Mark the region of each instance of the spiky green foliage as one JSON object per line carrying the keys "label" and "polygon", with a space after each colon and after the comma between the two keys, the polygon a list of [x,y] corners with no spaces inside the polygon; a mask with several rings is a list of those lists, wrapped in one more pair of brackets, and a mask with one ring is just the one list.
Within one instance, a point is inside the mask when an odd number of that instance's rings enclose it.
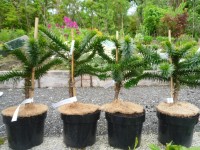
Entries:
{"label": "spiky green foliage", "polygon": [[174,65],[174,69],[171,77],[173,77],[174,81],[175,84],[191,86],[189,87],[195,87],[200,85],[200,79],[199,75],[200,71],[200,53],[193,53],[193,55],[189,55],[192,53],[192,48],[194,45],[194,43],[186,43],[185,45],[177,46],[174,45],[169,42],[167,42],[166,45],[166,49],[168,54],[171,58],[172,62],[173,67]]}
{"label": "spiky green foliage", "polygon": [[[138,46],[138,51],[136,48],[132,39],[128,36],[126,36],[122,41],[118,41],[115,39],[109,39],[111,40],[115,43],[116,49],[113,49],[112,56],[113,57],[109,56],[101,49],[98,51],[100,56],[104,59],[107,60],[108,65],[105,70],[107,69],[109,74],[111,71],[111,75],[110,75],[115,82],[115,95],[114,100],[118,100],[118,96],[121,88],[123,85],[125,88],[129,88],[138,84],[138,82],[142,79],[148,78],[161,79],[161,78],[164,80],[161,75],[156,74],[147,72],[144,72],[144,69],[148,67],[151,63],[156,64],[163,61],[159,56],[156,51],[152,51],[151,49],[146,48],[142,46]],[[116,54],[116,50],[117,48],[118,56],[118,61],[115,60]]]}
{"label": "spiky green foliage", "polygon": [[[132,39],[128,36],[126,36],[123,41],[118,41],[115,39],[111,39],[115,44],[115,45],[118,50],[118,56],[119,60],[116,64],[115,58],[116,54],[116,49],[114,49],[112,53],[113,55],[112,57],[108,56],[105,52],[101,51],[99,51],[99,55],[108,62],[108,70],[112,72],[111,76],[115,82],[125,86],[127,88],[137,85],[140,80],[146,78],[153,78],[153,74],[143,72],[144,70],[150,63],[152,60],[152,63],[157,63],[162,61],[159,56],[156,52],[144,47],[141,45],[137,46],[139,47],[139,52],[136,48]],[[159,75],[154,75],[157,76]]]}
{"label": "spiky green foliage", "polygon": [[158,71],[154,73],[153,78],[158,80],[173,81],[173,85],[174,89],[172,89],[173,93],[173,98],[175,102],[178,100],[178,96],[181,84],[182,85],[186,85],[190,87],[193,87],[200,86],[200,75],[199,77],[200,69],[200,53],[196,52],[192,49],[194,47],[195,43],[191,43],[179,44],[171,44],[170,42],[166,42],[165,45],[165,51],[167,54],[169,58],[167,59],[163,62],[159,64]]}
{"label": "spiky green foliage", "polygon": [[[154,46],[147,46],[139,45],[135,46],[133,41],[130,37],[126,36],[123,41],[118,41],[115,39],[109,39],[115,43],[116,49],[113,48],[112,57],[107,55],[104,51],[100,49],[99,54],[103,59],[107,60],[108,65],[105,70],[107,69],[109,74],[111,71],[110,75],[115,82],[115,95],[114,99],[118,99],[119,92],[121,87],[124,86],[125,88],[129,88],[134,86],[137,85],[140,80],[145,79],[151,79],[161,81],[168,81],[169,79],[174,70],[174,66],[168,63],[168,60],[164,58],[161,58],[159,53],[157,52],[157,48]],[[143,71],[152,66],[154,65],[159,66],[159,70],[157,71]],[[115,61],[116,55],[116,50],[117,48],[118,50],[118,60],[117,62]]]}
{"label": "spiky green foliage", "polygon": [[169,78],[172,74],[174,69],[173,65],[169,64],[169,62],[168,58],[162,58],[160,55],[160,54],[154,46],[150,46],[138,45],[137,48],[138,48],[138,52],[142,54],[144,62],[148,64],[148,67],[152,67],[154,64],[157,68],[157,70],[151,71],[146,71],[142,76],[143,79],[147,79],[159,81],[165,82],[169,80]]}
{"label": "spiky green foliage", "polygon": [[11,79],[15,81],[17,81],[24,77],[25,77],[25,72],[21,71],[17,71],[11,70],[13,71],[10,71],[0,75],[0,82],[10,81],[9,80]]}
{"label": "spiky green foliage", "polygon": [[[77,40],[75,41],[74,52],[74,56],[75,72],[74,76],[77,77],[81,75],[87,74],[92,75],[98,76],[100,78],[104,78],[102,77],[106,75],[103,75],[99,72],[103,72],[102,70],[97,68],[90,63],[90,62],[94,60],[97,52],[98,50],[102,49],[101,42],[101,41],[105,40],[105,37],[97,36],[97,33],[93,31],[91,31],[88,35],[84,37],[82,41]],[[40,30],[51,42],[50,46],[51,50],[55,52],[59,57],[63,58],[67,65],[68,64],[70,69],[71,65],[69,64],[71,60],[71,56],[69,56],[70,45],[67,45],[63,43],[66,41],[61,41],[57,36],[50,31],[44,28],[40,28]]]}
{"label": "spiky green foliage", "polygon": [[158,64],[162,62],[166,62],[165,60],[161,58],[159,54],[157,52],[157,47],[153,46],[155,45],[151,46],[149,46],[138,44],[140,45],[137,45],[138,52],[143,56],[145,62],[152,64]]}
{"label": "spiky green foliage", "polygon": [[166,62],[162,62],[164,63],[159,64],[159,66],[158,70],[162,77],[164,78],[168,78],[172,75],[174,70],[174,66],[171,64]]}
{"label": "spiky green foliage", "polygon": [[[28,91],[27,88],[30,88],[31,84],[30,82],[31,76],[31,72],[34,67],[35,69],[35,79],[37,79],[43,76],[48,70],[54,66],[62,63],[61,59],[51,59],[51,56],[54,54],[51,52],[46,51],[41,48],[39,42],[33,39],[30,39],[27,44],[28,44],[26,48],[24,50],[20,49],[13,50],[11,53],[13,55],[20,61],[21,61],[22,66],[22,70],[12,70],[6,73],[0,75],[0,82],[4,82],[6,81],[13,80],[26,79],[25,82],[29,82],[30,83],[25,83],[25,91]],[[28,95],[28,93],[24,93],[27,95]],[[44,44],[43,47],[44,49]]]}

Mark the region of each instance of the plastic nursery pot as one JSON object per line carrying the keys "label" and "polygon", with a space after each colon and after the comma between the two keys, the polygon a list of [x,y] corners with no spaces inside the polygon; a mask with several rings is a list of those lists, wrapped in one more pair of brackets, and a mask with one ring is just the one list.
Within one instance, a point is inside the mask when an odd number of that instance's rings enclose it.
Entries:
{"label": "plastic nursery pot", "polygon": [[64,139],[64,143],[67,145],[65,146],[76,148],[84,148],[88,146],[90,146],[94,144],[96,140],[96,136],[97,122],[100,116],[100,110],[96,111],[96,112],[84,115],[67,115],[61,114],[61,119],[62,117],[64,128],[63,133]]}
{"label": "plastic nursery pot", "polygon": [[6,126],[7,135],[9,147],[15,150],[24,150],[29,149],[35,146],[40,145],[43,141],[44,129],[44,125],[45,119],[47,115],[47,112],[44,113],[36,116],[26,117],[18,117],[17,121],[13,122],[11,122],[12,117],[2,115],[3,117],[3,121]]}
{"label": "plastic nursery pot", "polygon": [[158,131],[158,138],[159,142],[165,145],[167,143],[173,142],[173,144],[177,145],[181,145],[186,147],[190,147],[192,143],[193,133],[194,126],[198,123],[199,114],[195,115],[197,116],[187,117],[183,117],[183,118],[171,116],[164,114],[163,114],[158,111],[157,110],[158,124],[159,122]]}
{"label": "plastic nursery pot", "polygon": [[138,147],[140,146],[141,139],[141,135],[143,124],[143,123],[145,120],[145,112],[141,113],[142,114],[130,115],[132,116],[128,115],[120,114],[119,113],[115,114],[107,113],[106,111],[105,115],[106,115],[108,130],[108,136],[109,144],[114,147],[118,148],[125,149],[133,148],[136,142],[136,137],[138,140],[137,148]]}

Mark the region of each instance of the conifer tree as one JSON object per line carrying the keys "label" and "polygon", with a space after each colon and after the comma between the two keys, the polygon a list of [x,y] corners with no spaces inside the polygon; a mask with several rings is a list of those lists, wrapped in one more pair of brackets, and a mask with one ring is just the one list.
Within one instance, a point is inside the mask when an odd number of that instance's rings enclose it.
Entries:
{"label": "conifer tree", "polygon": [[[34,90],[34,89],[31,84],[32,77],[34,79],[38,79],[42,77],[43,75],[47,73],[48,70],[54,66],[62,63],[63,62],[59,59],[51,59],[51,56],[54,54],[50,51],[48,51],[44,50],[45,46],[44,48],[45,43],[40,41],[41,42],[36,41],[38,40],[30,39],[27,44],[28,44],[26,48],[24,50],[22,49],[16,49],[11,52],[12,56],[13,55],[20,61],[22,65],[22,69],[18,70],[12,70],[6,73],[0,75],[0,82],[3,82],[11,80],[15,80],[17,81],[21,79],[24,79],[24,86],[25,94],[25,98],[29,98],[33,96]],[[33,75],[34,73],[34,77]]]}
{"label": "conifer tree", "polygon": [[138,46],[141,51],[138,51],[135,44],[134,43],[132,38],[128,36],[126,36],[123,40],[119,41],[115,39],[109,39],[114,42],[114,43],[116,47],[117,48],[112,50],[112,55],[111,57],[107,55],[103,49],[99,49],[98,52],[101,57],[107,61],[108,65],[105,70],[105,71],[112,72],[111,75],[110,75],[115,82],[115,93],[114,100],[119,100],[119,94],[121,87],[129,88],[138,84],[138,83],[141,79],[150,78],[154,76],[150,73],[146,72],[147,73],[144,73],[144,69],[148,66],[150,62],[154,63],[158,63],[162,61],[156,51],[152,51],[141,46]]}
{"label": "conifer tree", "polygon": [[[105,74],[104,74],[102,69],[98,68],[94,63],[89,63],[96,58],[95,57],[95,56],[98,50],[98,49],[102,49],[101,42],[101,41],[105,40],[105,37],[98,36],[96,32],[92,31],[80,41],[81,40],[77,40],[75,41],[74,50],[74,77],[78,77],[78,76],[87,74],[96,76],[100,78],[105,78]],[[50,46],[51,50],[55,52],[57,56],[63,59],[67,65],[69,69],[69,74],[71,74],[71,56],[69,55],[70,49],[70,45],[66,45],[63,41],[54,34],[46,29],[41,27],[40,30],[51,42]],[[72,83],[72,79],[70,75],[69,84],[69,94],[71,98],[73,95],[73,88],[75,83]]]}
{"label": "conifer tree", "polygon": [[[200,69],[200,54],[198,51],[194,50],[195,46],[195,42],[185,42],[187,43],[180,42],[180,39],[177,39],[175,43],[165,42],[164,45],[164,54],[169,57],[165,58],[161,58],[158,54],[159,57],[153,60],[157,65],[158,70],[150,73],[145,73],[145,78],[161,81],[166,81],[170,82],[171,78],[172,80],[172,84],[171,88],[172,92],[172,97],[175,103],[179,100],[178,98],[181,85],[185,85],[191,87],[195,87],[200,85],[200,75],[199,77]],[[146,60],[153,61],[152,57],[150,53],[148,55],[147,51],[150,51],[149,47],[141,46],[137,47],[141,53],[146,53]]]}

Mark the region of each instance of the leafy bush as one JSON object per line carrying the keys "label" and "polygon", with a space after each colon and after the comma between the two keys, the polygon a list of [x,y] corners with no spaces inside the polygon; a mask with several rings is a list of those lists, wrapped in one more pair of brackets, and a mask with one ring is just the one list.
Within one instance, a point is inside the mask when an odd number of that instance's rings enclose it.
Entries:
{"label": "leafy bush", "polygon": [[168,37],[161,36],[157,36],[156,40],[161,43],[162,42],[168,41]]}
{"label": "leafy bush", "polygon": [[1,29],[0,32],[0,43],[3,43],[14,39],[23,35],[25,35],[25,31],[21,29]]}
{"label": "leafy bush", "polygon": [[144,39],[144,35],[140,33],[138,33],[136,34],[134,39],[135,43],[140,43],[141,45],[141,43]]}
{"label": "leafy bush", "polygon": [[171,30],[172,30],[172,36],[174,37],[178,37],[185,32],[185,31],[187,24],[188,14],[189,13],[185,12],[181,14],[178,14],[174,17],[170,16],[172,15],[166,14],[162,19],[162,21],[164,25],[165,26]]}
{"label": "leafy bush", "polygon": [[3,145],[5,141],[5,138],[0,137],[0,145]]}
{"label": "leafy bush", "polygon": [[[199,150],[200,148],[200,147],[195,147],[187,148],[183,146],[179,145],[172,145],[172,143],[170,143],[166,145],[166,149],[164,150]],[[162,149],[157,146],[158,145],[152,144],[150,144],[149,146],[150,150],[160,150]]]}
{"label": "leafy bush", "polygon": [[153,37],[151,36],[144,35],[141,33],[137,33],[135,36],[134,40],[136,44],[145,44],[146,45],[151,43],[153,39]]}
{"label": "leafy bush", "polygon": [[186,2],[182,2],[178,7],[174,9],[170,8],[167,10],[165,14],[160,20],[161,23],[159,29],[159,33],[166,36],[168,31],[166,30],[169,29],[172,31],[172,37],[176,37],[176,38],[180,36],[180,35],[184,33],[188,23],[188,12],[185,10]]}
{"label": "leafy bush", "polygon": [[144,10],[144,24],[146,31],[147,29],[148,34],[153,35],[157,34],[157,31],[160,23],[160,19],[164,16],[165,12],[165,10],[156,6],[152,5],[147,7]]}
{"label": "leafy bush", "polygon": [[144,36],[144,44],[150,44],[151,43],[153,39],[152,36]]}

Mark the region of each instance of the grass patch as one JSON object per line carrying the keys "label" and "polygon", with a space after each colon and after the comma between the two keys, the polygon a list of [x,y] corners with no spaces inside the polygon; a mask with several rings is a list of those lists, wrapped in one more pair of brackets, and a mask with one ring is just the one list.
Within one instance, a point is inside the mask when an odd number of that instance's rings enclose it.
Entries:
{"label": "grass patch", "polygon": [[17,60],[14,56],[10,55],[7,55],[9,56],[3,57],[1,55],[0,60],[0,71],[4,70],[19,69],[20,69],[21,64],[20,61]]}
{"label": "grass patch", "polygon": [[3,145],[4,144],[6,139],[1,137],[0,138],[0,145]]}

